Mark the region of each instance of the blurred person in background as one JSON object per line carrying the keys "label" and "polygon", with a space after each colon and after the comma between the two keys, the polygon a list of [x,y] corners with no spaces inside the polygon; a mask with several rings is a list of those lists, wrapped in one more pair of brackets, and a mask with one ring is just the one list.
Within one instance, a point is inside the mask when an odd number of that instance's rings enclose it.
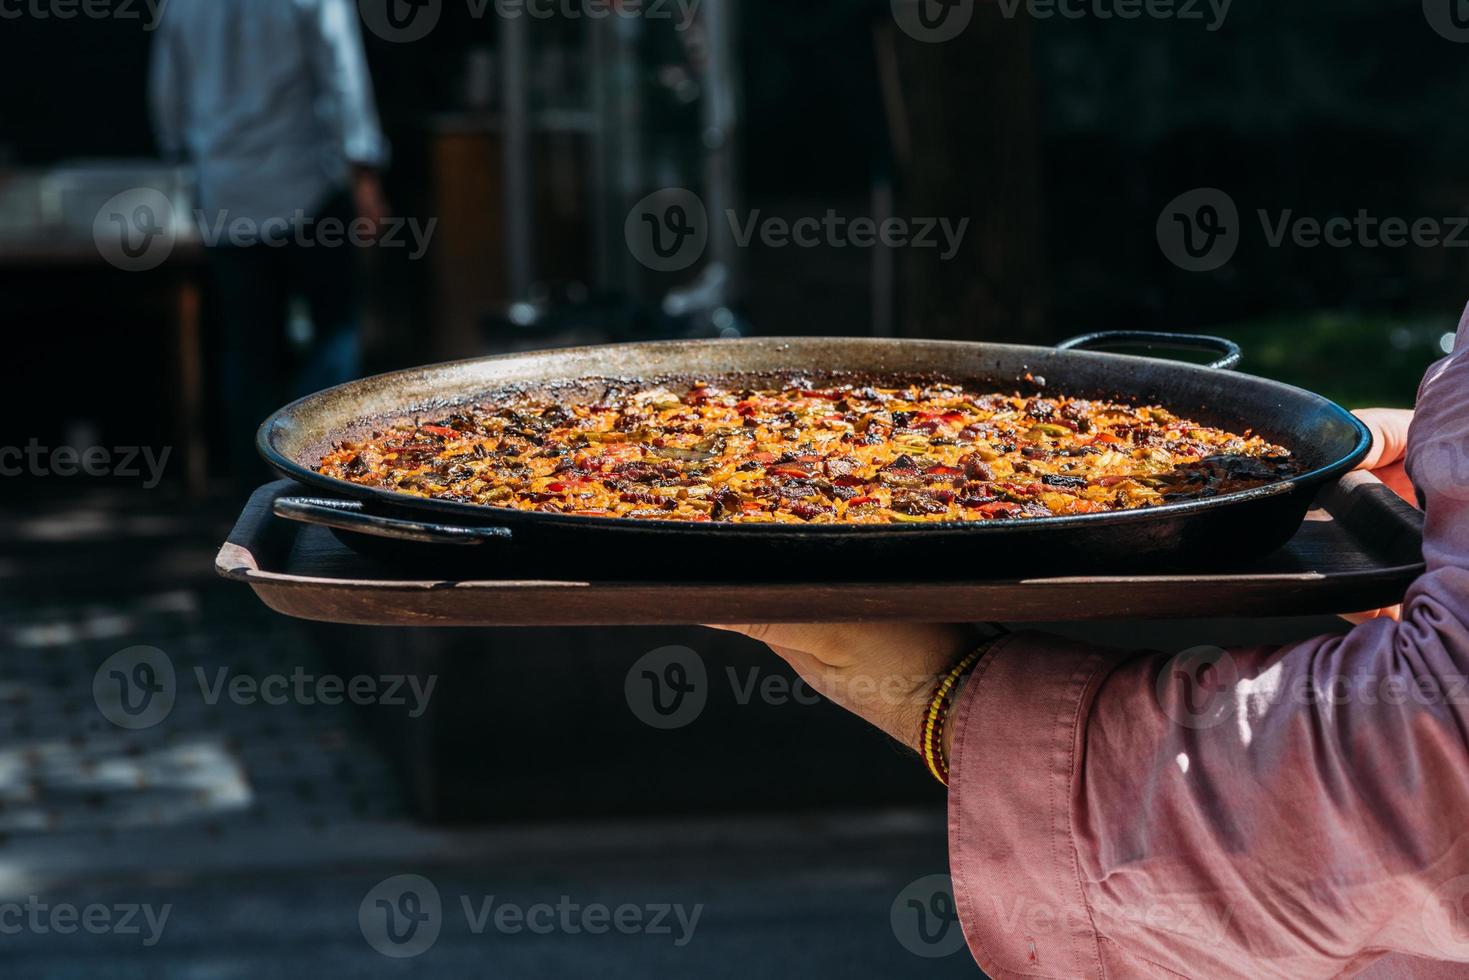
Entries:
{"label": "blurred person in background", "polygon": [[[209,256],[220,361],[220,382],[232,474],[239,481],[263,471],[253,452],[253,431],[269,413],[291,398],[348,380],[360,374],[360,296],[355,245],[375,240],[388,213],[378,174],[389,154],[377,112],[353,0],[169,0],[152,51],[150,102],[158,141],[165,156],[189,163],[197,177],[200,231]],[[293,302],[304,304],[311,321],[310,339],[294,349],[287,331]]]}

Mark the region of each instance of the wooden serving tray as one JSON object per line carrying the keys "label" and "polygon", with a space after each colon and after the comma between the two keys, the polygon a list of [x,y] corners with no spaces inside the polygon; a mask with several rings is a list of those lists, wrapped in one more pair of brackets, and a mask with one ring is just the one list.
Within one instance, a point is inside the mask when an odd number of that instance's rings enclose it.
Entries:
{"label": "wooden serving tray", "polygon": [[215,561],[220,576],[250,585],[267,606],[286,615],[318,621],[367,625],[421,626],[684,625],[710,623],[879,621],[1008,622],[1138,618],[1250,617],[1350,612],[1396,604],[1421,571],[1422,515],[1369,475],[1354,472],[1323,494],[1295,537],[1280,550],[1248,567],[1216,573],[857,583],[403,579],[392,566],[356,554],[326,529],[282,520],[271,513],[274,498],[303,492],[290,480],[269,484],[255,491]]}

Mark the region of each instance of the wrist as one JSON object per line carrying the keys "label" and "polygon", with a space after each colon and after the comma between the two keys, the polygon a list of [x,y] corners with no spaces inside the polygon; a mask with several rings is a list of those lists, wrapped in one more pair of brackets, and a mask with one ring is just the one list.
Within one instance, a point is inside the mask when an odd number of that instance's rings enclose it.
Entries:
{"label": "wrist", "polygon": [[1000,632],[984,641],[957,662],[937,680],[926,709],[920,739],[920,753],[931,774],[946,787],[949,783],[949,759],[954,739],[953,731],[957,705],[970,675],[1004,631],[1000,627]]}
{"label": "wrist", "polygon": [[925,712],[918,750],[933,777],[945,786],[949,786],[949,759],[953,749],[953,731],[960,701],[973,671],[1005,633],[1005,627],[995,625],[996,633],[982,642],[938,679]]}
{"label": "wrist", "polygon": [[956,725],[953,723],[957,716],[957,709],[972,674],[972,670],[965,673],[956,685],[942,730],[941,746],[942,756],[947,767],[948,760],[952,759],[952,750]]}

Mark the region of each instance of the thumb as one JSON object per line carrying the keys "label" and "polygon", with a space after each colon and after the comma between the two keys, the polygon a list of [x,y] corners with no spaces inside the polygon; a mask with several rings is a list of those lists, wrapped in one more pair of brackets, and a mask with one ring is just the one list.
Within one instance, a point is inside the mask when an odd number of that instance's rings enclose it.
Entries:
{"label": "thumb", "polygon": [[1356,467],[1360,470],[1372,470],[1387,466],[1402,460],[1406,453],[1409,428],[1413,418],[1413,410],[1378,408],[1370,408],[1353,411],[1355,415],[1364,423],[1372,434],[1373,444],[1366,457]]}

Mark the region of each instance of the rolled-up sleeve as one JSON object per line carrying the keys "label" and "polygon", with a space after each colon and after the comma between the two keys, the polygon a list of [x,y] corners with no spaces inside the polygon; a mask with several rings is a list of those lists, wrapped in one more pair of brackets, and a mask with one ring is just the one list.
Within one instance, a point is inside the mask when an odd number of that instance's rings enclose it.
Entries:
{"label": "rolled-up sleeve", "polygon": [[312,0],[316,36],[314,50],[318,78],[328,105],[328,113],[340,130],[341,148],[345,159],[354,164],[381,168],[389,161],[390,147],[382,130],[364,50],[356,6],[353,0]]}
{"label": "rolled-up sleeve", "polygon": [[1203,647],[1175,656],[1090,648],[1039,634],[1016,634],[990,650],[966,685],[956,711],[949,813],[952,874],[961,922],[977,962],[993,977],[1422,977],[1468,976],[1469,946],[1469,353],[1468,310],[1452,357],[1433,365],[1422,385],[1408,447],[1407,468],[1425,504],[1425,572],[1406,595],[1401,622],[1377,619],[1350,631],[1287,646],[1226,651]]}

